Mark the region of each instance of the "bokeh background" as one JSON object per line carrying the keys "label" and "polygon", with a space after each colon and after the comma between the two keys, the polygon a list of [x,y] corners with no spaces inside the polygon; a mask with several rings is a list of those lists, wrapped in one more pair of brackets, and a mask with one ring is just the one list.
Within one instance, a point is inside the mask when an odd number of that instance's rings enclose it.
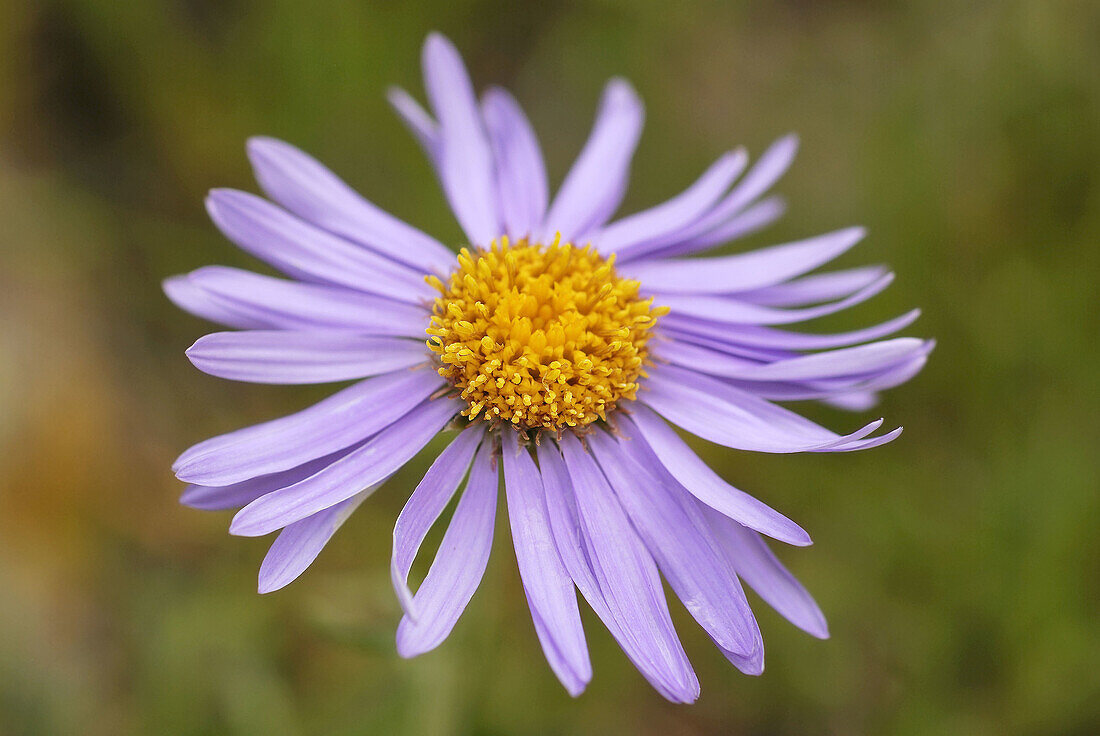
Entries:
{"label": "bokeh background", "polygon": [[[1100,387],[1098,383],[1100,192],[1100,5],[1090,0],[693,3],[344,2],[5,0],[0,9],[0,733],[9,734],[880,734],[1100,734]],[[463,51],[478,85],[501,82],[515,90],[542,136],[553,180],[559,181],[587,133],[602,82],[615,73],[631,78],[649,105],[626,211],[644,207],[680,190],[720,152],[742,142],[754,153],[790,129],[802,135],[801,157],[779,188],[792,205],[785,220],[737,249],[862,222],[872,235],[840,264],[885,262],[900,274],[891,290],[826,328],[871,323],[919,304],[925,314],[912,333],[940,339],[925,373],[887,396],[880,411],[907,429],[900,441],[864,455],[763,456],[699,448],[722,474],[803,523],[817,545],[781,552],[830,617],[832,640],[816,642],[759,605],[769,662],[762,678],[736,674],[681,609],[673,611],[704,686],[698,705],[673,707],[650,690],[592,615],[585,618],[596,675],[585,696],[572,701],[554,680],[538,648],[502,524],[486,578],[466,615],[442,648],[410,663],[396,657],[392,636],[400,614],[387,575],[392,523],[426,461],[424,454],[362,507],[300,581],[271,596],[255,594],[255,575],[268,541],[227,537],[228,516],[181,508],[169,466],[178,452],[199,439],[305,406],[325,390],[238,385],[201,375],[182,351],[209,326],[172,308],[158,288],[163,277],[210,263],[255,266],[206,222],[201,199],[212,185],[254,189],[242,147],[247,135],[282,136],[320,157],[373,200],[450,243],[461,241],[426,161],[383,100],[394,82],[420,92],[418,47],[431,28],[447,32]],[[848,431],[867,419],[809,406],[813,418]]]}

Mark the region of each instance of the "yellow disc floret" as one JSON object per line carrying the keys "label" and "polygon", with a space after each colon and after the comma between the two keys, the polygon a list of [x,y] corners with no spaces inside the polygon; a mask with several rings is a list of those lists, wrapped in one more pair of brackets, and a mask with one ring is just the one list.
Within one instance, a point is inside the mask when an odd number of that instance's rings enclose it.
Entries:
{"label": "yellow disc floret", "polygon": [[657,317],[668,309],[652,307],[652,300],[638,298],[639,283],[618,277],[613,266],[614,256],[604,259],[589,246],[580,248],[558,240],[547,246],[503,239],[485,251],[463,249],[448,284],[431,275],[427,280],[442,293],[434,302],[428,345],[440,361],[439,373],[453,384],[469,404],[464,416],[507,421],[520,428],[559,430],[583,426],[605,417],[619,399],[635,397],[646,358],[646,345]]}

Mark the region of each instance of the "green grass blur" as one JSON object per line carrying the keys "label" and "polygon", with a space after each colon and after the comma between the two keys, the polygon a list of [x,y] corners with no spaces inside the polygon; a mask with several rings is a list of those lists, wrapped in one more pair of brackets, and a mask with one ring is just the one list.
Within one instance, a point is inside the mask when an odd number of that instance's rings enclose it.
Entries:
{"label": "green grass blur", "polygon": [[[1100,734],[1100,388],[1098,381],[1100,237],[1100,5],[1090,0],[679,2],[476,3],[6,0],[0,12],[0,734],[960,734]],[[616,73],[631,79],[647,102],[648,116],[626,212],[675,194],[723,150],[744,142],[753,154],[790,129],[803,137],[800,159],[779,187],[792,206],[781,224],[737,247],[761,245],[861,222],[872,235],[840,264],[889,263],[899,275],[889,292],[825,327],[871,323],[920,305],[925,313],[912,333],[940,340],[926,372],[886,397],[880,411],[907,431],[897,443],[862,455],[763,456],[699,448],[723,475],[804,524],[817,544],[780,552],[816,595],[831,622],[832,640],[816,642],[759,605],[769,667],[760,679],[736,674],[680,609],[673,611],[702,681],[703,697],[691,708],[668,705],[650,690],[592,615],[585,616],[596,676],[583,698],[570,700],[542,660],[502,524],[489,569],[475,600],[444,647],[411,663],[397,658],[392,640],[400,612],[387,579],[392,522],[426,462],[424,454],[358,511],[302,579],[276,595],[256,596],[255,575],[267,541],[227,537],[228,516],[180,508],[169,466],[178,452],[199,439],[304,406],[326,390],[239,385],[198,374],[181,354],[209,326],[172,308],[159,289],[161,278],[209,263],[251,266],[206,220],[201,199],[213,185],[254,189],[242,146],[249,134],[274,134],[316,154],[374,201],[452,244],[461,240],[429,167],[382,97],[392,82],[419,91],[419,45],[431,28],[447,32],[463,51],[477,83],[512,87],[541,134],[553,180],[559,181],[587,133],[602,82]],[[808,415],[849,431],[867,419],[809,406]]]}

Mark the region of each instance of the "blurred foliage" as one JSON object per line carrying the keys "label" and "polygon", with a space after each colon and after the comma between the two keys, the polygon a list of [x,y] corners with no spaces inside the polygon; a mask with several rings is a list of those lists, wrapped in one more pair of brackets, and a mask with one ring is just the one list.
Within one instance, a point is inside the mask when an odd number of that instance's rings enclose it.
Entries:
{"label": "blurred foliage", "polygon": [[[1100,171],[1100,6],[1091,0],[680,2],[477,3],[11,0],[0,4],[0,640],[0,732],[13,734],[226,733],[604,734],[1100,734],[1100,541],[1100,388],[1097,384]],[[419,90],[418,46],[431,28],[449,33],[466,55],[478,85],[500,82],[515,90],[544,139],[552,177],[559,180],[584,139],[603,80],[617,73],[632,79],[649,106],[627,211],[675,193],[722,150],[744,141],[754,153],[791,128],[802,134],[803,155],[780,187],[793,206],[784,222],[740,248],[862,222],[872,236],[843,263],[887,262],[900,276],[886,295],[829,326],[865,323],[921,305],[917,334],[940,339],[925,374],[887,397],[881,411],[907,429],[901,441],[867,454],[770,457],[701,448],[723,475],[799,520],[815,536],[815,548],[781,552],[816,595],[831,621],[832,640],[814,642],[759,605],[769,670],[755,680],[735,673],[681,610],[675,612],[704,688],[696,707],[669,706],[648,688],[591,615],[586,619],[596,675],[586,695],[572,701],[555,682],[538,649],[502,524],[486,580],[447,644],[416,662],[398,659],[391,639],[400,614],[386,575],[391,525],[425,460],[404,471],[354,516],[305,577],[283,592],[258,598],[253,582],[266,542],[226,537],[227,516],[179,508],[169,466],[178,451],[204,437],[304,406],[324,391],[238,385],[200,375],[181,354],[208,326],[175,310],[158,290],[161,278],[208,263],[252,266],[205,221],[201,198],[210,186],[252,187],[242,142],[257,132],[283,137],[316,154],[374,201],[452,243],[460,238],[425,160],[383,101],[392,82]],[[810,415],[843,430],[861,419],[811,406]]]}

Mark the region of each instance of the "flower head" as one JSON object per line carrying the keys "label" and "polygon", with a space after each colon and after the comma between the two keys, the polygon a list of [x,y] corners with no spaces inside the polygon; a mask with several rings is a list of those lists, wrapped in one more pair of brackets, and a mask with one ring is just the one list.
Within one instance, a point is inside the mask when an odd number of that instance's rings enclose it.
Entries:
{"label": "flower head", "polygon": [[[657,206],[611,222],[623,196],[643,120],[642,105],[626,81],[609,82],[590,137],[552,201],[538,143],[527,119],[509,93],[492,88],[478,101],[460,58],[447,39],[432,34],[424,46],[424,69],[431,114],[400,89],[389,97],[431,160],[468,243],[458,254],[365,200],[321,164],[286,143],[261,137],[249,141],[248,152],[267,199],[237,191],[215,190],[208,199],[209,214],[228,239],[290,278],[273,278],[231,268],[209,267],[164,282],[169,297],[183,309],[237,330],[210,334],[197,341],[187,355],[204,372],[234,380],[279,384],[357,381],[301,412],[200,442],[177,459],[175,474],[188,484],[181,501],[202,509],[239,508],[229,531],[253,537],[281,530],[260,569],[260,592],[282,588],[303,572],[358,504],[443,430],[454,436],[412,492],[395,525],[391,574],[404,615],[397,630],[397,650],[406,657],[426,652],[444,641],[481,581],[490,552],[501,472],[515,554],[537,635],[550,665],[570,694],[580,694],[592,675],[575,592],[580,592],[646,679],[669,700],[691,702],[700,688],[671,622],[661,576],[728,659],[747,674],[763,671],[763,640],[740,583],[745,582],[791,622],[818,637],[828,636],[824,618],[811,597],[774,556],[763,536],[794,545],[811,543],[799,525],[711,472],[666,422],[726,448],[777,453],[851,451],[888,443],[901,429],[875,436],[882,419],[840,436],[775,403],[814,400],[857,411],[873,406],[877,392],[904,382],[921,369],[933,344],[913,338],[882,339],[910,325],[917,311],[870,328],[830,335],[797,333],[776,327],[842,311],[882,291],[892,276],[878,267],[806,275],[855,245],[864,235],[858,227],[738,255],[691,257],[764,227],[783,214],[781,200],[764,196],[794,158],[795,138],[781,138],[751,167],[741,149],[722,156],[682,193]],[[418,549],[461,485],[462,491],[430,571],[414,594],[407,580]]]}

